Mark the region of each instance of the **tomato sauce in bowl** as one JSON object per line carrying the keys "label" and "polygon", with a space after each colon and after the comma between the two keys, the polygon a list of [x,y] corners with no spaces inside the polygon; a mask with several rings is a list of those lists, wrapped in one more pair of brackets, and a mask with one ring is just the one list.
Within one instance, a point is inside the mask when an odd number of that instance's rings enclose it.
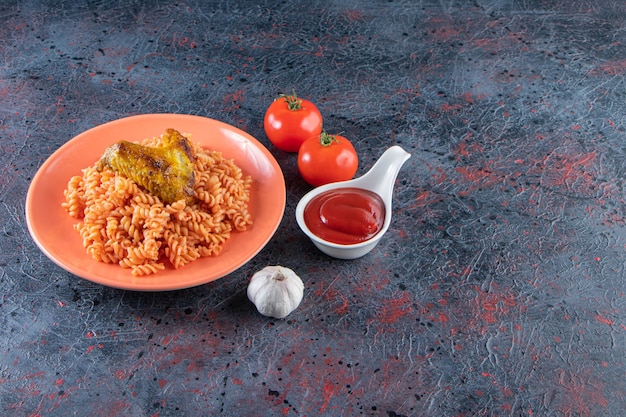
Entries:
{"label": "tomato sauce in bowl", "polygon": [[314,188],[302,197],[297,205],[295,215],[299,227],[317,248],[324,253],[334,258],[348,260],[358,258],[367,254],[375,247],[385,234],[391,224],[393,187],[400,168],[411,155],[395,144],[385,151],[370,170],[360,177],[350,180],[331,183]]}
{"label": "tomato sauce in bowl", "polygon": [[374,192],[360,188],[348,187],[332,189],[315,196],[304,208],[304,221],[311,232],[320,238],[337,244],[348,245],[364,242],[372,238],[382,229],[385,218],[385,206],[381,197]]}

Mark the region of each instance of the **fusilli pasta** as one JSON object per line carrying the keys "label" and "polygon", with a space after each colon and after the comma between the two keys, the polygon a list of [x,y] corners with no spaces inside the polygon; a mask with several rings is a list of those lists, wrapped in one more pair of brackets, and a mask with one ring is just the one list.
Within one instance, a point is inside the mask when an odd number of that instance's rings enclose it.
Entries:
{"label": "fusilli pasta", "polygon": [[[207,150],[192,142],[196,158],[195,165],[195,182],[193,198],[189,201],[180,200],[165,206],[159,199],[140,188],[136,183],[108,168],[98,170],[95,164],[82,170],[82,175],[71,177],[64,192],[65,200],[62,204],[70,216],[79,220],[74,226],[82,238],[87,253],[100,262],[119,264],[122,268],[129,268],[135,277],[154,274],[166,268],[168,263],[174,268],[179,268],[199,258],[218,255],[233,231],[245,231],[253,223],[248,207],[252,178],[244,175],[234,161],[223,158],[221,153]],[[149,146],[162,146],[161,137],[156,137],[139,142]]]}

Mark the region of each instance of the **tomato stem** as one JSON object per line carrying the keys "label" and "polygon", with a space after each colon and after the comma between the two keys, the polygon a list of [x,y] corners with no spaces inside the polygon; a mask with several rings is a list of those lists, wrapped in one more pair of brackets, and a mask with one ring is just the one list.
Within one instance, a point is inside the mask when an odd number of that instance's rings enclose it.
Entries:
{"label": "tomato stem", "polygon": [[324,147],[330,146],[333,142],[338,142],[338,141],[335,135],[328,134],[326,131],[322,131],[320,135],[320,144]]}
{"label": "tomato stem", "polygon": [[302,100],[298,98],[294,90],[292,94],[293,95],[281,94],[280,94],[279,98],[284,98],[287,104],[290,111],[296,111],[301,109],[301,106]]}

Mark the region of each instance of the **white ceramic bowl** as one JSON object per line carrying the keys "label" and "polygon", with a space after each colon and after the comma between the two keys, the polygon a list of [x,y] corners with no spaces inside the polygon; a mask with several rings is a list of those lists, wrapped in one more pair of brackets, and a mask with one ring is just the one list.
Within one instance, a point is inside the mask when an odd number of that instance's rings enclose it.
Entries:
{"label": "white ceramic bowl", "polygon": [[[316,188],[307,193],[299,202],[296,208],[296,219],[299,226],[317,248],[327,255],[341,259],[355,259],[363,256],[370,252],[378,243],[390,226],[392,214],[392,200],[394,184],[400,169],[404,163],[411,155],[398,146],[388,148],[369,171],[361,177],[351,180],[327,184]],[[319,194],[331,190],[348,187],[365,189],[377,193],[383,200],[385,208],[385,216],[382,228],[378,233],[368,240],[354,244],[339,244],[327,241],[314,234],[308,227],[304,219],[304,212],[308,203]]]}

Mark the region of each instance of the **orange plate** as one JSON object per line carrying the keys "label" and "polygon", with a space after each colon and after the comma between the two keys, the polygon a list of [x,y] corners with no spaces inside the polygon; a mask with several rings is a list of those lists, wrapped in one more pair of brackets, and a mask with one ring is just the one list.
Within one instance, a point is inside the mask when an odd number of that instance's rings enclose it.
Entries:
{"label": "orange plate", "polygon": [[[26,219],[29,231],[36,244],[52,261],[71,273],[99,284],[123,289],[143,291],[163,291],[187,288],[210,282],[233,272],[254,257],[267,243],[275,232],[284,214],[286,195],[284,178],[279,165],[269,151],[257,140],[242,130],[215,120],[198,116],[173,114],[149,114],[125,118],[103,124],[80,134],[62,146],[50,156],[40,168],[31,182],[26,199]],[[171,267],[147,277],[133,277],[130,271],[117,265],[98,262],[85,252],[80,235],[72,227],[78,221],[70,217],[61,205],[64,200],[63,192],[72,176],[81,174],[81,170],[93,164],[100,158],[106,147],[120,140],[136,141],[160,135],[168,128],[173,128],[183,133],[192,133],[192,140],[209,149],[222,152],[223,156],[234,161],[253,181],[249,208],[254,224],[246,232],[233,232],[218,256],[199,259],[178,270]]]}

